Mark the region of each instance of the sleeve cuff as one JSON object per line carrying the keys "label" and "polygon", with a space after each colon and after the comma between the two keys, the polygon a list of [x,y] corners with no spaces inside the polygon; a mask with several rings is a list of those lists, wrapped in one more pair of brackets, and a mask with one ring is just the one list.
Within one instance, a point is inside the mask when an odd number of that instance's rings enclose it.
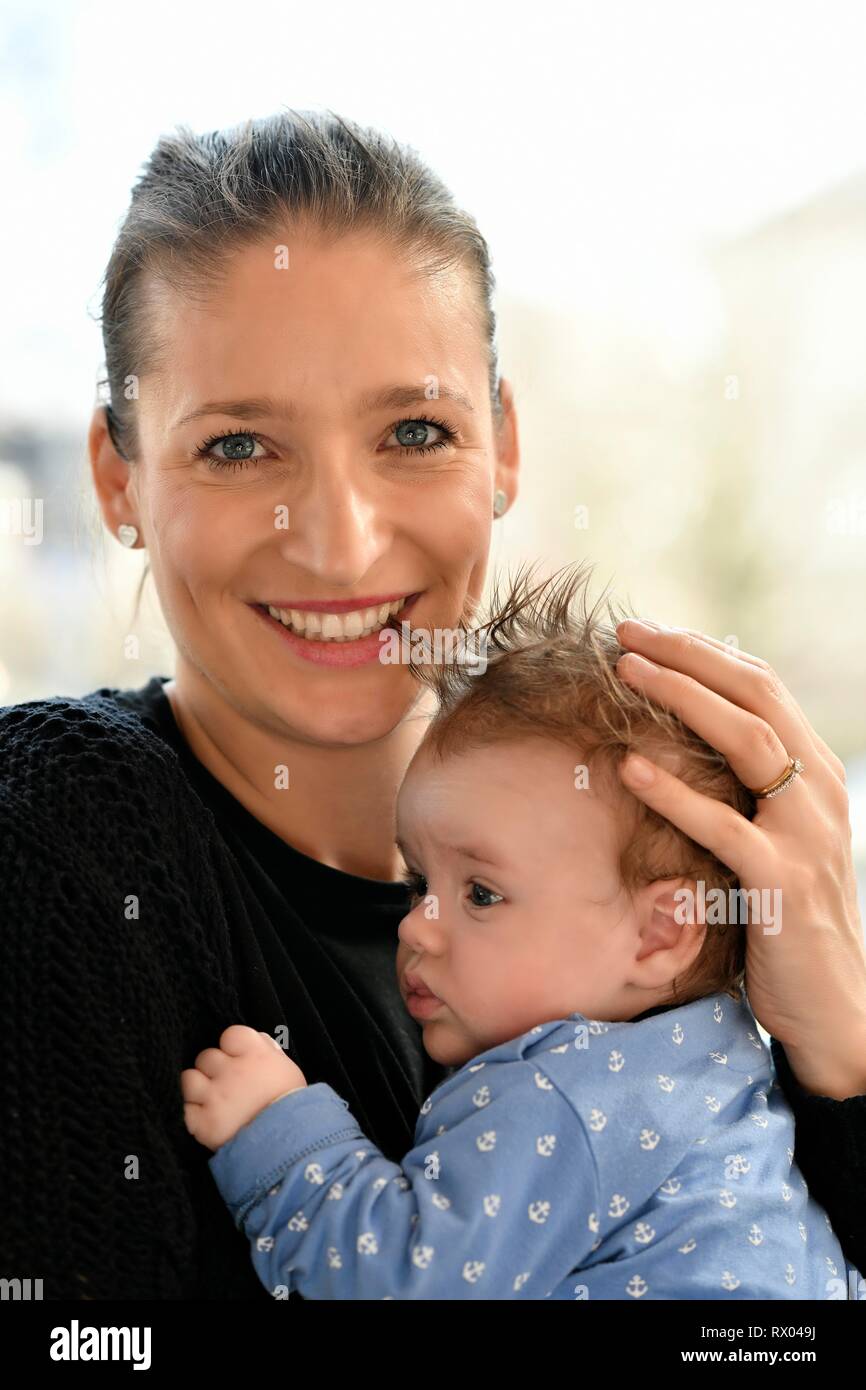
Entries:
{"label": "sleeve cuff", "polygon": [[364,1137],[346,1102],[327,1083],[319,1082],[283,1096],[268,1106],[244,1126],[209,1159],[209,1166],[220,1192],[240,1226],[246,1213],[299,1160],[336,1141]]}
{"label": "sleeve cuff", "polygon": [[770,1047],[773,1061],[779,1083],[794,1111],[810,1109],[814,1112],[819,1111],[837,1114],[846,1106],[849,1111],[859,1111],[862,1107],[866,1112],[866,1095],[858,1095],[842,1098],[830,1097],[808,1091],[800,1084],[791,1067],[783,1045],[778,1039],[771,1037]]}
{"label": "sleeve cuff", "polygon": [[866,1094],[840,1099],[813,1094],[802,1087],[793,1074],[782,1044],[772,1037],[771,1049],[778,1080],[795,1117],[795,1157],[812,1195],[827,1213],[847,1261],[859,1271],[866,1271],[866,1209],[861,1198],[866,1181]]}

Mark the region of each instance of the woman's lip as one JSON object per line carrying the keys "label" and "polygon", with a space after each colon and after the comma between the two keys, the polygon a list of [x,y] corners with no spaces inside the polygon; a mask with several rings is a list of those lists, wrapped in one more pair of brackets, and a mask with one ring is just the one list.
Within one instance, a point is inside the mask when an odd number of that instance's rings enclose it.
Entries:
{"label": "woman's lip", "polygon": [[294,609],[301,612],[322,612],[338,614],[348,612],[360,611],[404,598],[408,600],[415,597],[417,592],[396,591],[390,594],[353,599],[312,601],[307,600],[299,602],[295,600],[270,599],[261,601],[259,606],[275,608],[285,610]]}
{"label": "woman's lip", "polygon": [[400,629],[395,625],[404,621],[403,615],[412,612],[423,590],[418,594],[408,597],[396,615],[391,616],[383,629],[378,629],[366,637],[360,637],[345,641],[316,640],[296,633],[256,603],[248,604],[258,621],[267,625],[271,632],[300,658],[309,664],[338,669],[354,669],[377,662],[381,663],[383,647],[382,633],[388,628],[399,634]]}

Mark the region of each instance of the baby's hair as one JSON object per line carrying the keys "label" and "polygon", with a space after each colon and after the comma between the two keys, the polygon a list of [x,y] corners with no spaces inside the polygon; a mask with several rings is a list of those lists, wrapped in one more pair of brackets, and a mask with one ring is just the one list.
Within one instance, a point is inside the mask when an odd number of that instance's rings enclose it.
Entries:
{"label": "baby's hair", "polygon": [[[739,781],[722,755],[672,713],[623,680],[614,669],[624,651],[615,632],[618,621],[638,615],[605,591],[591,604],[588,590],[594,567],[585,563],[568,566],[536,584],[534,565],[520,567],[503,600],[497,579],[490,604],[493,616],[473,626],[475,614],[459,623],[468,650],[485,655],[479,666],[461,659],[433,664],[413,657],[410,666],[417,679],[433,690],[439,703],[423,740],[424,751],[441,760],[470,750],[532,737],[553,740],[570,747],[589,771],[607,769],[618,787],[617,767],[629,752],[640,752],[675,774],[691,788],[724,802],[751,820],[756,804],[752,793]],[[634,815],[633,831],[626,838],[619,865],[623,885],[629,892],[656,880],[683,876],[704,882],[707,893],[719,888],[730,903],[729,891],[740,887],[735,874],[714,855],[622,787],[620,794]],[[721,991],[739,998],[744,979],[745,937],[737,917],[726,925],[707,925],[705,942],[691,969],[672,983],[670,1003],[681,1004]]]}

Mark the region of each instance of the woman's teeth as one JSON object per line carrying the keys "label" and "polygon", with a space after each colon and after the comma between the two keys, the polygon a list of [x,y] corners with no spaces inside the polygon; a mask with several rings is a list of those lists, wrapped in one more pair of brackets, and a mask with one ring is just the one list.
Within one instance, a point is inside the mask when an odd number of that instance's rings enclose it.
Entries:
{"label": "woman's teeth", "polygon": [[348,641],[367,636],[383,628],[388,622],[407,603],[407,595],[392,602],[373,607],[340,614],[280,609],[268,605],[269,614],[300,636],[317,641]]}

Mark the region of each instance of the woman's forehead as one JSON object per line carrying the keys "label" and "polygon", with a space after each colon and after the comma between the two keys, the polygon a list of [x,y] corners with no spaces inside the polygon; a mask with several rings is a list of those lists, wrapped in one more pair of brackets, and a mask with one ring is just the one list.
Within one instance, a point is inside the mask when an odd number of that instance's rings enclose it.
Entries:
{"label": "woman's forehead", "polygon": [[383,316],[419,320],[464,322],[468,306],[475,309],[475,286],[468,268],[460,263],[430,271],[419,258],[368,236],[349,234],[335,241],[321,241],[309,236],[283,241],[268,239],[245,246],[217,264],[209,281],[204,269],[189,292],[172,286],[156,274],[149,285],[148,302],[167,326],[178,327],[192,322],[203,327],[220,319],[246,319],[253,310],[260,317],[290,324],[307,316],[315,322],[375,319]]}
{"label": "woman's forehead", "polygon": [[317,407],[358,412],[375,409],[374,400],[403,390],[407,397],[412,384],[423,389],[427,403],[450,399],[455,409],[480,411],[486,378],[485,348],[464,271],[436,275],[408,274],[399,260],[390,261],[381,248],[335,244],[306,259],[290,256],[288,270],[277,269],[267,248],[251,248],[231,266],[207,302],[190,302],[176,292],[163,290],[154,299],[154,327],[170,370],[162,371],[161,406],[177,423],[209,402],[270,398],[292,403],[296,411]]}

